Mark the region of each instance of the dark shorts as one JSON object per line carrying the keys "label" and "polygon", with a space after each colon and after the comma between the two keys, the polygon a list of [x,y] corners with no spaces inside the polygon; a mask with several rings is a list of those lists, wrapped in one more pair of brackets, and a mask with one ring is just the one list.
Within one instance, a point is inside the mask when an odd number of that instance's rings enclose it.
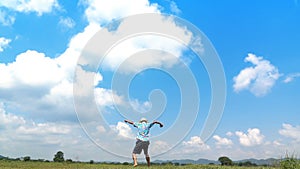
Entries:
{"label": "dark shorts", "polygon": [[133,150],[133,154],[140,154],[143,149],[145,155],[148,155],[148,149],[150,142],[148,141],[137,140],[136,143],[136,144]]}

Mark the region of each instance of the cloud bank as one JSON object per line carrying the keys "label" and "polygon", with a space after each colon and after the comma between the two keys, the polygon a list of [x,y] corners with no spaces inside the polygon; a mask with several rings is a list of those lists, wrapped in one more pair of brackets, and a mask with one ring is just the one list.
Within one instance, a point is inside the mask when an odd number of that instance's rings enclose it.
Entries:
{"label": "cloud bank", "polygon": [[270,61],[263,59],[263,57],[259,57],[253,54],[247,54],[249,55],[245,58],[245,62],[250,62],[253,66],[242,69],[239,74],[233,78],[234,83],[233,87],[235,92],[239,92],[243,90],[248,90],[253,94],[256,96],[265,96],[271,89],[273,87],[280,76],[280,74],[278,68],[271,64]]}

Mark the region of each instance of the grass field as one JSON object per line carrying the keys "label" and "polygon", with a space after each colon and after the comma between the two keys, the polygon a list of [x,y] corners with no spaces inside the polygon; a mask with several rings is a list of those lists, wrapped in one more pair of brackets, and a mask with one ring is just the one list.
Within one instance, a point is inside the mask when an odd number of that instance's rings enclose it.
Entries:
{"label": "grass field", "polygon": [[[0,168],[3,169],[121,169],[134,168],[145,169],[150,167],[141,165],[137,167],[133,167],[130,165],[125,165],[119,164],[121,165],[105,164],[99,164],[77,163],[65,163],[43,162],[34,162],[14,161],[0,161]],[[209,165],[187,165],[183,166],[163,165],[154,165],[149,168],[165,169],[174,169],[172,168],[179,169],[278,169],[280,168],[272,167],[261,167],[263,166],[255,167],[240,167],[236,166],[228,167],[230,166]]]}

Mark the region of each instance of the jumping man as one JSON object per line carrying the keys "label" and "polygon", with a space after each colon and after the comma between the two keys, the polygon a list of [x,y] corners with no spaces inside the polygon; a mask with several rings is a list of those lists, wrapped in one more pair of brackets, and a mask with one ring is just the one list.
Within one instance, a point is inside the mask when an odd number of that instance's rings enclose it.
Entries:
{"label": "jumping man", "polygon": [[124,120],[125,122],[130,124],[137,128],[138,130],[138,131],[136,139],[136,144],[133,150],[132,156],[134,164],[134,167],[138,165],[137,162],[137,158],[136,154],[140,154],[143,149],[144,153],[148,166],[150,166],[150,157],[148,151],[149,143],[150,145],[149,138],[149,132],[151,127],[155,124],[159,124],[160,127],[163,127],[163,125],[161,122],[157,121],[153,121],[152,123],[148,123],[147,119],[146,118],[142,118],[139,122],[135,122],[128,120]]}

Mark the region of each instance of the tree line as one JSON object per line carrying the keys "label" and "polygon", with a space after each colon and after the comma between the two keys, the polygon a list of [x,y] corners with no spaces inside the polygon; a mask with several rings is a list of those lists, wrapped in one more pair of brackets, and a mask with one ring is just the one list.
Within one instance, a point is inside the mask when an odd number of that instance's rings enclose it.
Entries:
{"label": "tree line", "polygon": [[219,157],[218,160],[221,164],[221,165],[228,166],[234,166],[232,165],[239,166],[259,166],[255,163],[253,163],[249,161],[241,162],[234,163],[231,159],[225,156],[221,156],[223,157]]}

